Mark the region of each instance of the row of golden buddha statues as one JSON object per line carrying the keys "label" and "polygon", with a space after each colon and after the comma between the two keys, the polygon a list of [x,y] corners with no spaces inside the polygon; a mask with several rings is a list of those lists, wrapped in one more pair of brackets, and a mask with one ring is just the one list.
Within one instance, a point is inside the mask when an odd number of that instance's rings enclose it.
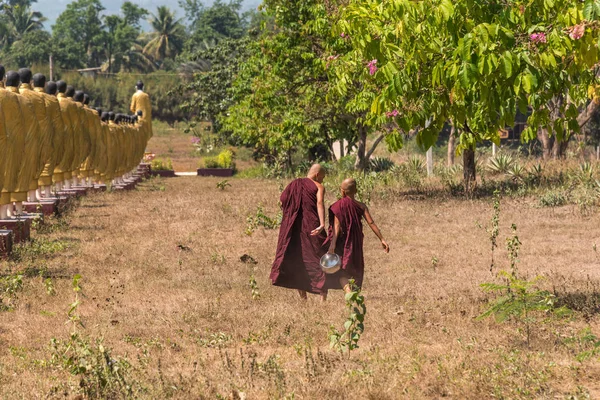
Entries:
{"label": "row of golden buddha statues", "polygon": [[23,202],[37,202],[63,190],[68,190],[75,186],[87,186],[123,183],[143,158],[146,146],[152,135],[150,98],[143,90],[143,82],[139,81],[131,105],[131,115],[103,111],[97,108],[91,108],[89,95],[77,90],[63,81],[47,82],[43,74],[34,74],[28,68],[5,72],[5,68],[0,65],[0,219],[20,215],[23,210]]}

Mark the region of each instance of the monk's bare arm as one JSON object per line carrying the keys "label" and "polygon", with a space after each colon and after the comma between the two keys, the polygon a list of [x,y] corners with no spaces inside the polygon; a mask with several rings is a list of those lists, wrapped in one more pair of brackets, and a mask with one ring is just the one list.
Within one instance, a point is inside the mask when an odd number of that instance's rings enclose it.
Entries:
{"label": "monk's bare arm", "polygon": [[334,216],[334,225],[333,234],[329,248],[328,252],[330,253],[334,253],[335,251],[337,240],[339,236],[341,229],[340,223],[338,218]]}
{"label": "monk's bare arm", "polygon": [[375,234],[380,240],[383,248],[386,253],[390,252],[389,251],[389,246],[385,240],[384,239],[379,229],[371,215],[368,209],[368,208],[365,207],[365,211],[364,216],[366,221],[372,230]]}
{"label": "monk's bare arm", "polygon": [[324,187],[320,184],[318,184],[317,201],[317,209],[319,217],[320,225],[314,230],[311,233],[312,236],[315,236],[321,233],[325,227],[325,208],[324,199],[325,191]]}

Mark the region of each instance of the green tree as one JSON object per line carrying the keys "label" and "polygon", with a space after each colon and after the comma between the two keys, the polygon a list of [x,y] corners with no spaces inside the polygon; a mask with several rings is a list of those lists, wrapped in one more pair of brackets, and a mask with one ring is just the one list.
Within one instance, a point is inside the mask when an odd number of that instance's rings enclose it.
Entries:
{"label": "green tree", "polygon": [[[189,100],[181,104],[182,111],[193,116],[194,121],[211,121],[214,132],[219,132],[221,128],[221,122],[226,116],[232,101],[232,84],[239,71],[240,66],[248,59],[250,39],[246,37],[241,39],[230,39],[222,40],[212,47],[207,47],[199,51],[191,57],[191,61],[182,65],[183,70],[188,67],[193,75],[191,81],[179,87],[173,92],[179,94],[184,93],[189,95]],[[229,139],[228,134],[223,134],[224,138]]]}
{"label": "green tree", "polygon": [[9,56],[14,64],[20,66],[31,66],[34,64],[42,64],[48,62],[49,57],[51,50],[51,34],[44,30],[33,30],[26,33],[10,47]]}
{"label": "green tree", "polygon": [[[373,84],[363,77],[364,68],[362,64],[343,70],[344,85],[341,85],[337,65],[342,55],[351,49],[346,39],[331,33],[331,26],[337,23],[339,9],[345,2],[298,1],[266,0],[263,5],[268,18],[272,18],[275,29],[271,31],[267,30],[253,49],[253,56],[242,68],[234,86],[235,105],[228,110],[230,115],[225,121],[225,127],[243,142],[265,152],[270,156],[285,154],[289,165],[291,152],[308,149],[309,153],[316,153],[315,149],[323,149],[333,157],[332,145],[336,140],[347,140],[351,147],[357,147],[356,167],[365,168],[369,157],[380,142],[385,138],[390,145],[397,145],[399,136],[395,130],[381,130],[376,126],[366,124],[365,118],[370,107],[375,88]],[[367,150],[367,136],[374,132],[380,133],[371,148]]]}
{"label": "green tree", "polygon": [[122,16],[116,15],[109,15],[104,17],[105,27],[105,44],[106,60],[104,66],[108,72],[121,71],[152,71],[155,67],[153,61],[143,54],[142,46],[138,43],[137,38],[140,35],[141,29],[139,21],[147,15],[148,11],[130,2],[124,2],[121,9]]}
{"label": "green tree", "polygon": [[343,9],[343,18],[334,32],[348,36],[353,48],[344,58],[345,65],[339,71],[342,76],[346,68],[353,72],[356,65],[370,66],[373,73],[365,78],[382,88],[372,102],[367,121],[374,126],[384,123],[394,109],[394,120],[403,130],[418,129],[417,141],[425,149],[433,145],[444,123],[450,119],[460,130],[458,149],[463,152],[466,188],[470,187],[475,179],[474,147],[483,140],[499,141],[498,130],[513,125],[517,109],[524,113],[532,109],[522,140],[533,140],[541,127],[560,140],[566,137],[565,132],[578,130],[578,106],[585,105],[587,88],[595,79],[592,69],[598,58],[597,39],[600,2],[593,0],[579,2],[536,0],[529,1],[425,0],[417,2],[404,0],[383,3],[370,0],[353,0]]}
{"label": "green tree", "polygon": [[89,66],[93,67],[101,65],[104,39],[103,27],[100,15],[104,8],[99,0],[76,0],[68,5],[63,13],[59,15],[53,28],[53,40],[56,45],[56,60],[63,68],[76,68],[84,66]]}
{"label": "green tree", "polygon": [[233,0],[226,4],[221,0],[216,0],[211,7],[208,7],[198,14],[198,19],[192,27],[193,32],[190,38],[192,42],[200,42],[204,40],[218,40],[226,38],[240,38],[245,32],[242,20],[239,14],[241,7],[242,0]]}
{"label": "green tree", "polygon": [[26,33],[43,29],[43,24],[47,19],[43,16],[41,12],[36,11],[32,11],[30,7],[22,5],[16,5],[12,6],[4,6],[4,13],[8,22],[10,34],[14,40],[20,40]]}
{"label": "green tree", "polygon": [[163,62],[168,58],[173,58],[182,50],[185,38],[185,29],[180,19],[176,19],[174,13],[167,6],[159,6],[157,9],[157,14],[152,14],[150,22],[153,31],[147,34],[148,43],[144,47],[143,52],[152,57],[159,62]]}

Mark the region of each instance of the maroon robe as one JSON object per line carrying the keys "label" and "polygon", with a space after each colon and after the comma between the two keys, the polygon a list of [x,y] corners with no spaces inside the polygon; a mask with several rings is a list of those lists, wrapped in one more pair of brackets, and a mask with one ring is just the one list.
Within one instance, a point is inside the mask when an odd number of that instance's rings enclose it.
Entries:
{"label": "maroon robe", "polygon": [[354,279],[357,286],[361,287],[363,282],[364,272],[363,242],[364,236],[363,232],[362,219],[364,215],[364,208],[356,201],[348,197],[345,197],[331,205],[329,212],[329,235],[326,242],[327,248],[333,237],[334,231],[335,216],[340,221],[340,232],[337,241],[335,251],[340,257],[342,262],[341,269],[334,274],[327,275],[326,289],[343,289],[340,284],[339,280],[340,276],[344,275],[349,279]]}
{"label": "maroon robe", "polygon": [[323,243],[325,239],[324,231],[315,237],[309,234],[320,225],[320,221],[317,206],[317,195],[318,189],[315,183],[309,178],[303,178],[292,181],[283,192],[280,199],[282,205],[283,217],[279,234],[276,257],[273,263],[270,278],[273,285],[306,291],[317,294],[325,293],[325,275],[320,266],[320,257],[326,253]]}

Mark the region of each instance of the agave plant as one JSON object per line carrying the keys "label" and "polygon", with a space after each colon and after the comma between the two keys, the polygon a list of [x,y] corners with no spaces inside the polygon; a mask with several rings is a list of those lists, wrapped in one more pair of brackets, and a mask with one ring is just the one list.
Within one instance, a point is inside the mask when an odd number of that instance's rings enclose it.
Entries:
{"label": "agave plant", "polygon": [[495,174],[507,174],[511,168],[514,163],[513,157],[509,154],[501,153],[497,153],[494,157],[490,158],[487,165],[487,169],[491,172]]}
{"label": "agave plant", "polygon": [[542,165],[538,163],[538,164],[533,165],[529,171],[529,175],[537,180],[539,180],[542,178],[544,170]]}
{"label": "agave plant", "polygon": [[422,172],[425,168],[425,161],[420,157],[415,155],[410,158],[407,164],[408,164],[408,168],[414,171],[418,172]]}
{"label": "agave plant", "polygon": [[579,170],[576,174],[575,177],[578,182],[583,185],[593,184],[595,182],[594,173],[594,166],[589,162],[585,162],[579,166]]}
{"label": "agave plant", "polygon": [[507,174],[511,176],[513,180],[518,181],[524,181],[527,172],[525,168],[519,164],[517,163],[513,163],[515,164],[512,164]]}
{"label": "agave plant", "polygon": [[371,159],[370,158],[370,163],[369,167],[370,171],[377,172],[381,172],[388,171],[393,168],[395,164],[391,159],[384,157],[375,157]]}

